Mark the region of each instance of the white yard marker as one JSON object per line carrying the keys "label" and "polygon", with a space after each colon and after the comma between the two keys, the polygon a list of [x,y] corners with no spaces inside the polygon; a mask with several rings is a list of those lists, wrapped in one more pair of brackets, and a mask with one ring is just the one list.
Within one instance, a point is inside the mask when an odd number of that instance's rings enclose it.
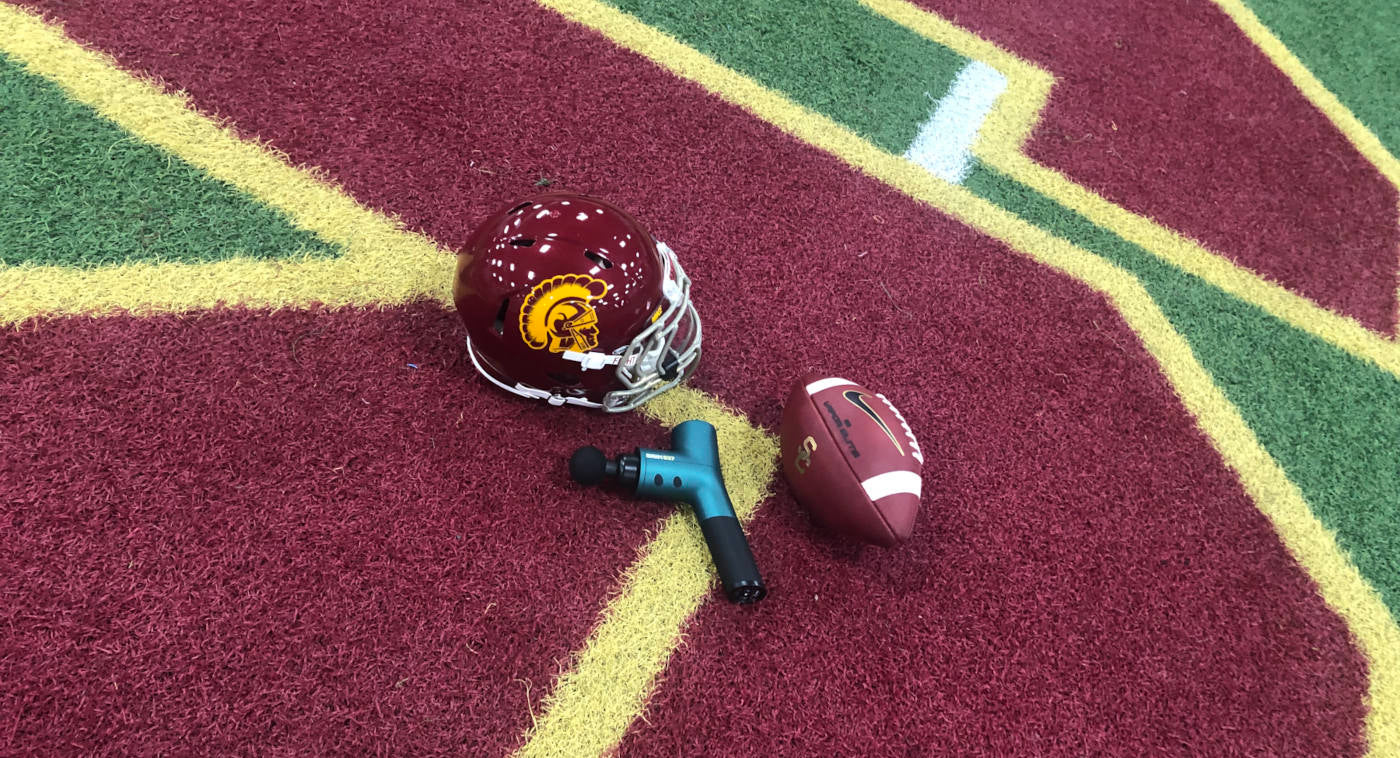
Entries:
{"label": "white yard marker", "polygon": [[929,119],[921,125],[918,133],[903,156],[946,181],[959,184],[966,178],[972,163],[971,150],[980,129],[998,98],[1007,88],[1007,79],[1002,73],[980,61],[971,61],[959,72],[946,94],[937,103]]}

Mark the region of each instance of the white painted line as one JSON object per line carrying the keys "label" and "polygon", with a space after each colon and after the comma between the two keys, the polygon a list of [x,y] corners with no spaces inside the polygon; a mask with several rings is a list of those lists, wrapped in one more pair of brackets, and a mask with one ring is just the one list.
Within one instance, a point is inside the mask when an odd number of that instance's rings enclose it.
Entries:
{"label": "white painted line", "polygon": [[959,72],[948,91],[937,103],[930,117],[923,125],[903,156],[937,176],[958,185],[965,179],[971,168],[971,149],[977,138],[980,129],[998,98],[1007,88],[1007,77],[982,61],[971,61]]}

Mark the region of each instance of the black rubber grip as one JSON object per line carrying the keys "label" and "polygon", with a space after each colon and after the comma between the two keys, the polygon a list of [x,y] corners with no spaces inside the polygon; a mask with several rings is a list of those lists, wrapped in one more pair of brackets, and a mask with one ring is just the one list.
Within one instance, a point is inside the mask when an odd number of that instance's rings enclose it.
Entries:
{"label": "black rubber grip", "polygon": [[717,516],[699,522],[726,595],[731,602],[739,604],[751,604],[763,599],[767,593],[741,525],[735,517]]}

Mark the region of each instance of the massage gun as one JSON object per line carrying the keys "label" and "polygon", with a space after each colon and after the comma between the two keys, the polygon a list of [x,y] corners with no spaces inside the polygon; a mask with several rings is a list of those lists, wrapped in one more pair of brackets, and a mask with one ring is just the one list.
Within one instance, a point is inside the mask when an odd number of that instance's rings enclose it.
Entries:
{"label": "massage gun", "polygon": [[633,491],[638,498],[687,502],[694,510],[728,599],[737,604],[753,604],[764,598],[767,593],[741,526],[734,511],[721,475],[717,438],[714,426],[700,420],[689,420],[672,429],[672,451],[639,448],[610,460],[598,448],[590,446],[577,449],[570,460],[570,476],[582,485],[596,485],[607,479]]}

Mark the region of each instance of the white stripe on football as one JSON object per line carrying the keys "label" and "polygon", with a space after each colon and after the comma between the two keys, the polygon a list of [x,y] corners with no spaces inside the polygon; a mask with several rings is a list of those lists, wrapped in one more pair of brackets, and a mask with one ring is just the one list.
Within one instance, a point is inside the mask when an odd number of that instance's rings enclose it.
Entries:
{"label": "white stripe on football", "polygon": [[825,378],[806,385],[805,388],[808,395],[814,395],[825,390],[837,387],[849,385],[854,386],[854,382],[841,378]]}
{"label": "white stripe on football", "polygon": [[896,494],[909,494],[919,498],[921,494],[921,487],[922,479],[919,473],[908,471],[890,471],[864,480],[861,484],[865,491],[873,502]]}

